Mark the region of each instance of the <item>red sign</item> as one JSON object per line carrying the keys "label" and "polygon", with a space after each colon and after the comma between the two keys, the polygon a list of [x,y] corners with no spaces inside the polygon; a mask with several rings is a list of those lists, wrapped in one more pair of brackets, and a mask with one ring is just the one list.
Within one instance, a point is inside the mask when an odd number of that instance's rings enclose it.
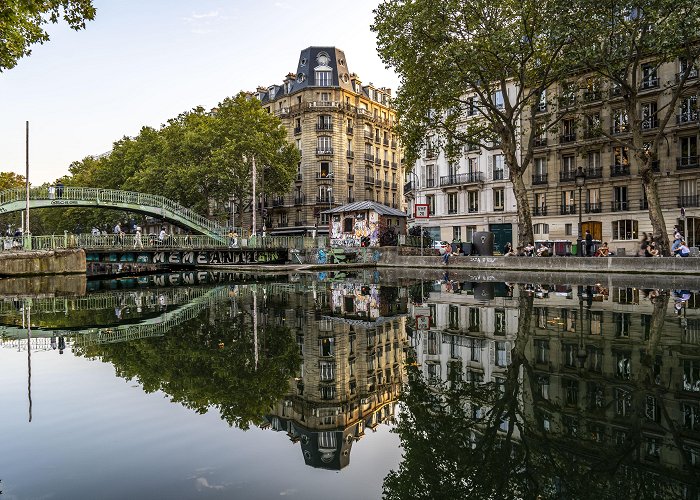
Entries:
{"label": "red sign", "polygon": [[429,204],[415,204],[414,207],[414,217],[417,218],[429,218],[430,216]]}

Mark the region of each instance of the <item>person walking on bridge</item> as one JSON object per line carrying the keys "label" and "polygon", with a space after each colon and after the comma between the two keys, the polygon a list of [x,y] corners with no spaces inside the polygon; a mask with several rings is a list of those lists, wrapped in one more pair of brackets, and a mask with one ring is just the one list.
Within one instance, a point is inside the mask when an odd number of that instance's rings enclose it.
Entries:
{"label": "person walking on bridge", "polygon": [[134,238],[134,249],[139,248],[139,249],[143,249],[142,234],[141,228],[142,227],[138,226],[136,228],[136,232]]}

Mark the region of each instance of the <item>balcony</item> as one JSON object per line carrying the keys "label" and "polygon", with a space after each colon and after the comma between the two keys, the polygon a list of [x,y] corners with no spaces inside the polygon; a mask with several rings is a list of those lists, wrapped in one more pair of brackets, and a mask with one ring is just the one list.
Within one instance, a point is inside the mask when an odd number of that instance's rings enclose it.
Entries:
{"label": "balcony", "polygon": [[425,150],[424,157],[427,159],[432,159],[436,157],[437,155],[436,150],[431,148]]}
{"label": "balcony", "polygon": [[374,183],[376,187],[381,188],[382,184],[382,183],[381,179],[377,178],[375,178],[375,182]]}
{"label": "balcony", "polygon": [[317,123],[316,126],[316,131],[332,131],[333,129],[333,124],[331,123]]}
{"label": "balcony", "polygon": [[696,154],[696,156],[692,156],[678,157],[677,160],[677,169],[681,170],[697,168],[700,164],[699,162],[699,158]]}
{"label": "balcony", "polygon": [[333,148],[331,147],[325,147],[323,148],[317,148],[316,151],[316,155],[319,156],[326,156],[333,155]]}
{"label": "balcony", "polygon": [[576,141],[576,134],[574,133],[570,133],[568,134],[564,134],[560,136],[560,143],[567,143]]}
{"label": "balcony", "polygon": [[572,215],[577,213],[576,210],[576,206],[575,204],[571,204],[569,205],[561,205],[560,208],[560,215]]}
{"label": "balcony", "polygon": [[397,142],[396,140],[392,140],[391,142],[391,146],[389,146],[393,149],[396,149],[397,147]]}
{"label": "balcony", "polygon": [[303,205],[305,202],[305,195],[301,194],[302,195],[296,196],[294,197],[294,201],[293,199],[295,205]]}
{"label": "balcony", "polygon": [[458,213],[457,209],[455,208],[449,208],[447,212],[449,216],[450,215],[453,215]]}
{"label": "balcony", "polygon": [[602,92],[599,90],[586,90],[588,91],[584,91],[582,96],[583,98],[584,103],[590,103],[603,100],[602,99]]}
{"label": "balcony", "polygon": [[533,210],[533,216],[546,216],[547,214],[547,207],[545,206],[542,206],[538,207],[534,207]]}
{"label": "balcony", "polygon": [[354,157],[354,152],[349,150],[346,150],[346,158],[351,159],[355,158]]}
{"label": "balcony", "polygon": [[398,165],[397,162],[393,161],[395,162],[391,162],[391,168],[393,169],[397,169]]}
{"label": "balcony", "polygon": [[499,169],[493,171],[493,180],[504,180],[505,178],[505,169]]}
{"label": "balcony", "polygon": [[576,170],[563,170],[561,171],[560,172],[559,181],[562,182],[571,182],[575,181]]}
{"label": "balcony", "polygon": [[436,186],[436,180],[433,178],[429,178],[431,179],[426,179],[426,187],[428,188],[432,188]]}
{"label": "balcony", "polygon": [[534,185],[538,185],[547,184],[548,182],[548,175],[549,174],[546,173],[542,174],[533,174],[532,177],[532,184]]}
{"label": "balcony", "polygon": [[325,204],[330,205],[335,203],[335,197],[333,196],[327,197],[329,196],[318,196],[317,194],[316,199],[316,204]]}
{"label": "balcony", "polygon": [[640,86],[640,90],[647,90],[657,88],[659,87],[659,78],[657,77],[647,77],[641,82]]}
{"label": "balcony", "polygon": [[355,202],[355,200],[354,196],[349,196],[346,203],[351,203]]}
{"label": "balcony", "polygon": [[317,172],[316,175],[316,180],[320,180],[321,181],[326,180],[331,181],[333,178],[333,174],[328,172]]}
{"label": "balcony", "polygon": [[374,157],[373,155],[368,153],[364,153],[364,159],[366,162],[373,163],[374,161]]}
{"label": "balcony", "polygon": [[587,140],[598,139],[602,137],[602,132],[599,127],[599,125],[598,124],[598,128],[593,127],[586,130],[584,132],[583,138]]}
{"label": "balcony", "polygon": [[277,197],[272,199],[272,206],[275,207],[284,206],[284,198],[282,197]]}
{"label": "balcony", "polygon": [[616,200],[611,202],[611,211],[613,212],[628,211],[629,209],[629,202],[626,200]]}
{"label": "balcony", "polygon": [[[698,76],[698,70],[694,68],[690,70],[690,71],[686,81],[689,80],[696,79]],[[684,70],[683,72],[676,73],[675,78],[676,83],[680,82],[684,74]]]}
{"label": "balcony", "polygon": [[369,141],[373,141],[371,140],[375,137],[374,136],[372,132],[364,131],[364,138]]}
{"label": "balcony", "polygon": [[390,161],[385,159],[384,161],[383,159],[383,166],[385,167],[389,167],[390,162],[388,162]]}
{"label": "balcony", "polygon": [[346,134],[351,135],[353,135],[354,131],[354,128],[352,127],[346,127]]}
{"label": "balcony", "polygon": [[300,126],[298,126],[294,128],[294,135],[298,135],[302,133],[302,127]]}
{"label": "balcony", "polygon": [[700,195],[688,195],[684,196],[678,196],[678,208],[693,207],[700,207]]}
{"label": "balcony", "polygon": [[389,147],[390,142],[388,138],[384,138],[382,144],[383,142],[383,146],[388,147]]}
{"label": "balcony", "polygon": [[696,123],[698,120],[698,112],[689,112],[687,113],[682,113],[676,116],[676,123],[679,125]]}
{"label": "balcony", "polygon": [[289,223],[286,221],[280,221],[277,225],[277,227],[281,228],[285,228],[289,226]]}
{"label": "balcony", "polygon": [[589,179],[599,179],[603,177],[602,167],[588,167],[586,170],[586,178]]}
{"label": "balcony", "polygon": [[302,174],[297,172],[295,180],[297,182],[301,182],[303,179]]}
{"label": "balcony", "polygon": [[630,176],[630,165],[626,164],[615,164],[610,166],[610,177]]}
{"label": "balcony", "polygon": [[651,117],[644,119],[641,124],[642,131],[647,130],[652,130],[658,128],[659,125],[657,117]]}
{"label": "balcony", "polygon": [[381,166],[381,158],[377,157],[375,157],[375,165],[380,166]]}
{"label": "balcony", "polygon": [[535,137],[533,141],[533,147],[543,147],[547,146],[547,138],[545,137]]}
{"label": "balcony", "polygon": [[483,174],[480,172],[471,172],[462,174],[457,174],[450,176],[440,176],[440,187],[455,185],[474,184],[483,182]]}
{"label": "balcony", "polygon": [[602,204],[598,202],[599,203],[585,203],[584,205],[584,209],[585,213],[601,213],[602,211]]}
{"label": "balcony", "polygon": [[349,174],[351,173],[347,174],[347,182],[354,182],[354,174]]}
{"label": "balcony", "polygon": [[385,180],[384,182],[383,180],[383,186],[386,190],[387,189],[390,187],[390,182]]}
{"label": "balcony", "polygon": [[392,190],[396,190],[398,188],[397,183],[393,182],[391,184],[391,188]]}
{"label": "balcony", "polygon": [[409,181],[404,184],[403,190],[404,194],[408,194],[408,193],[413,191],[415,187],[413,181]]}
{"label": "balcony", "polygon": [[372,176],[365,175],[365,184],[370,185],[374,185],[374,177]]}
{"label": "balcony", "polygon": [[295,222],[295,226],[299,227],[300,226],[305,226],[307,225],[307,221],[305,220],[298,220],[296,221]]}

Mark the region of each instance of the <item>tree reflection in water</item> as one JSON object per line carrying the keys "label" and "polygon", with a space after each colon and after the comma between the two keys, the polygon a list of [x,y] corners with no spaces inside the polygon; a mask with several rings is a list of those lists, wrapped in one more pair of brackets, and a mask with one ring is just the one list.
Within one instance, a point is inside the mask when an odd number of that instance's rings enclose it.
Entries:
{"label": "tree reflection in water", "polygon": [[[403,403],[397,430],[404,450],[402,463],[384,479],[384,496],[389,499],[426,498],[698,498],[698,464],[692,450],[698,443],[697,427],[694,434],[683,429],[682,397],[679,390],[678,356],[683,354],[679,332],[669,327],[678,320],[668,317],[669,292],[654,291],[651,317],[642,317],[643,336],[632,344],[613,337],[620,332],[608,332],[594,339],[591,332],[593,290],[579,288],[579,313],[574,315],[574,331],[545,332],[547,325],[533,322],[535,289],[518,284],[513,304],[517,328],[508,369],[485,383],[465,379],[461,361],[451,360],[445,378],[426,376],[420,364],[409,362],[407,387],[401,398]],[[617,358],[622,366],[597,367],[597,348],[606,337],[614,338],[603,347],[609,352],[638,351],[629,370],[630,353]],[[562,353],[563,362],[540,355],[537,343],[572,340],[571,350]],[[549,389],[550,378],[560,384],[559,398]],[[420,363],[430,357],[415,353]],[[659,459],[659,449],[663,447],[666,459]],[[566,366],[566,354],[575,364]],[[605,328],[618,328],[613,322]]]}
{"label": "tree reflection in water", "polygon": [[219,411],[223,420],[234,426],[246,429],[252,424],[259,425],[269,408],[281,398],[289,387],[289,379],[299,366],[299,356],[294,339],[281,317],[270,313],[274,306],[259,299],[258,314],[257,348],[254,341],[252,295],[226,302],[216,303],[193,319],[175,327],[166,336],[121,343],[76,347],[75,352],[88,358],[98,358],[115,366],[117,375],[128,380],[136,379],[147,393],[162,391],[174,401],[203,415],[213,407]]}

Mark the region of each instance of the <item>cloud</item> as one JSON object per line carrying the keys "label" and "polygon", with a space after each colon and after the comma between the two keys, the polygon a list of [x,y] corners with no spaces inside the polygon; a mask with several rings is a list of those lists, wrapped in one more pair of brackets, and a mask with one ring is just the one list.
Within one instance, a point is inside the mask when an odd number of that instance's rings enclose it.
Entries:
{"label": "cloud", "polygon": [[210,12],[200,13],[192,13],[191,18],[195,19],[212,18],[220,16],[218,11],[208,11]]}
{"label": "cloud", "polygon": [[201,491],[205,489],[221,490],[225,489],[223,485],[211,485],[206,478],[202,477],[195,478],[195,486],[198,491]]}
{"label": "cloud", "polygon": [[295,494],[297,491],[297,489],[291,488],[280,492],[280,496],[284,496],[291,495]]}

